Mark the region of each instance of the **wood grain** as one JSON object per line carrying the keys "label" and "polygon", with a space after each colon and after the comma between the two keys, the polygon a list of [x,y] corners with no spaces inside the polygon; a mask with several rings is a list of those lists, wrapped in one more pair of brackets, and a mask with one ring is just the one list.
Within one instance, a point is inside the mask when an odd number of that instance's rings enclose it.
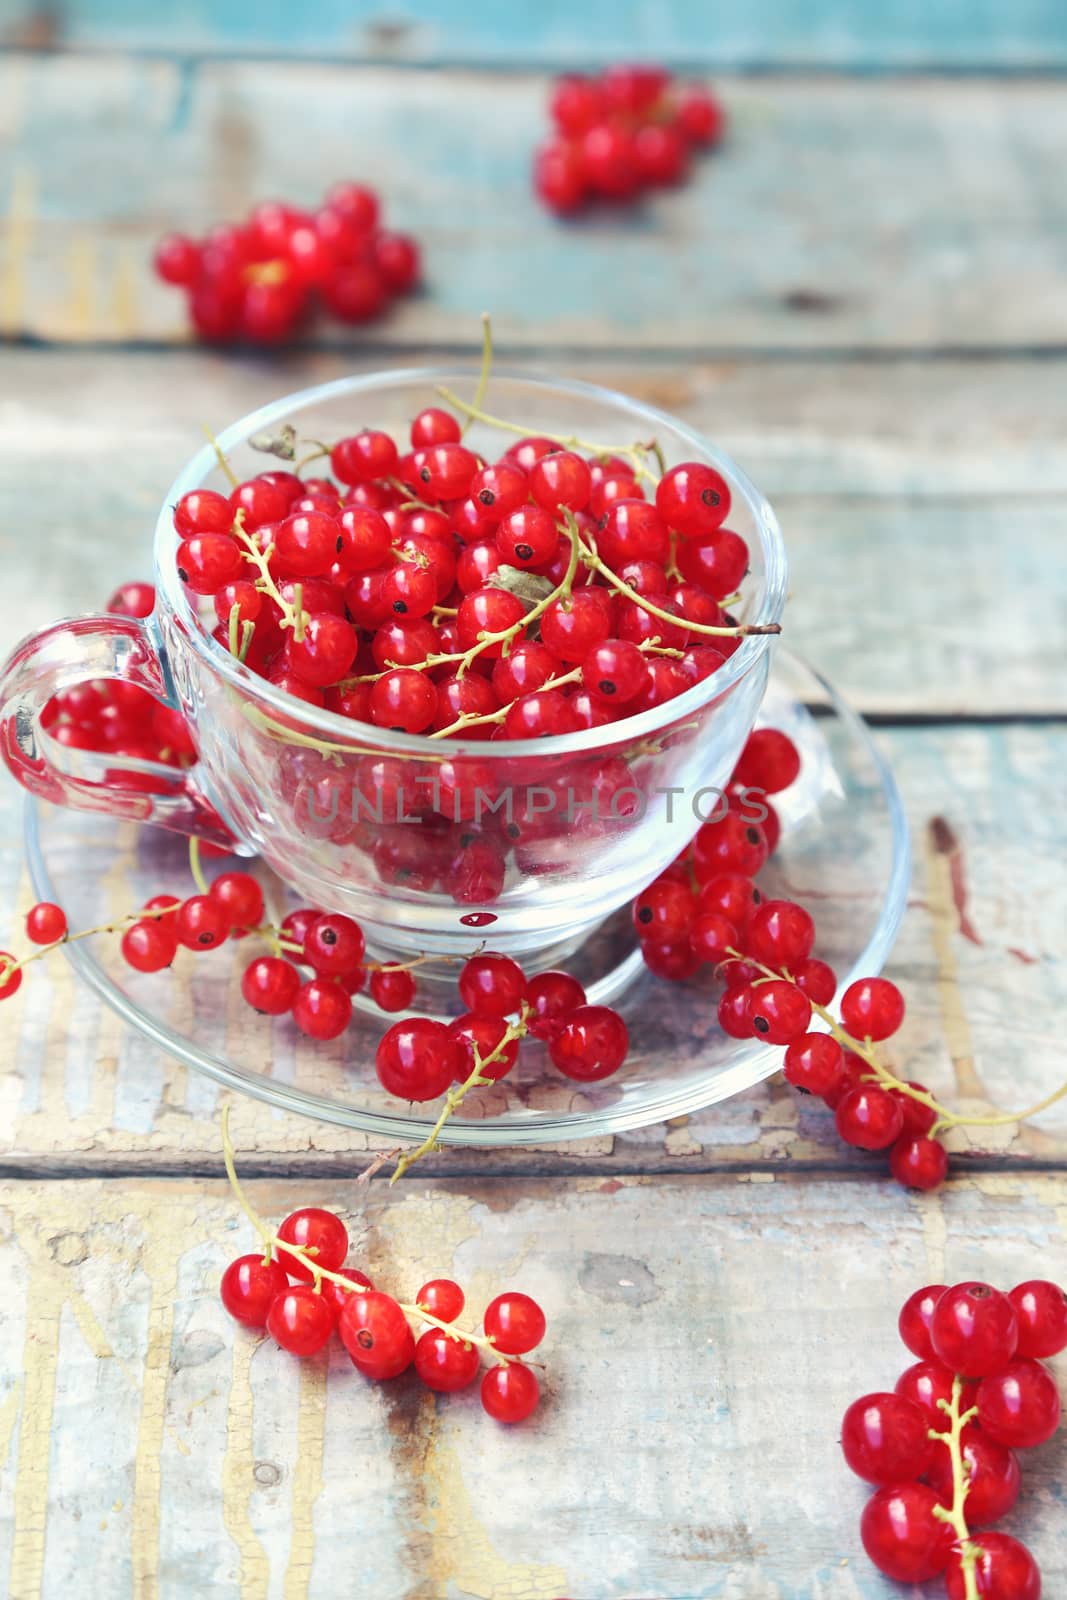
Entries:
{"label": "wood grain", "polygon": [[1051,0],[1020,0],[1008,10],[987,0],[936,8],[911,0],[866,6],[843,0],[810,0],[802,9],[783,0],[728,0],[716,7],[712,23],[697,0],[677,0],[652,15],[635,0],[593,0],[578,11],[558,0],[530,8],[501,7],[482,0],[458,10],[443,0],[415,0],[393,15],[366,0],[321,0],[298,11],[275,2],[252,11],[236,2],[186,5],[179,10],[143,7],[126,0],[68,0],[59,12],[48,12],[30,0],[10,0],[0,18],[0,39],[36,48],[75,48],[255,55],[324,56],[331,59],[479,63],[507,69],[538,62],[572,67],[627,58],[675,61],[688,71],[777,64],[868,69],[950,66],[956,68],[1049,68],[1067,62],[1067,39],[1062,10]]}
{"label": "wood grain", "polygon": [[[564,1593],[594,1600],[744,1596],[746,1600],[891,1600],[898,1592],[864,1560],[856,1527],[866,1491],[839,1459],[837,1417],[859,1393],[889,1387],[910,1360],[895,1334],[898,1305],[919,1284],[979,1276],[1007,1285],[1027,1274],[1067,1279],[1067,1181],[1046,1176],[990,1175],[958,1180],[937,1196],[912,1201],[874,1178],[798,1181],[768,1174],[766,1183],[722,1178],[412,1183],[398,1200],[374,1190],[350,1217],[355,1259],[386,1289],[411,1297],[428,1275],[458,1276],[474,1319],[502,1286],[525,1287],[548,1313],[543,1404],[536,1423],[511,1432],[489,1423],[473,1393],[435,1399],[409,1378],[374,1387],[355,1374],[341,1348],[303,1365],[227,1320],[215,1288],[224,1265],[254,1239],[223,1184],[160,1181],[9,1183],[0,1187],[8,1284],[0,1356],[9,1425],[0,1495],[0,1568],[10,1600],[93,1590],[115,1600],[180,1600],[194,1589],[227,1600],[274,1596],[303,1600],[346,1589],[358,1561],[360,1595],[373,1600],[544,1600]],[[1027,1454],[1023,1497],[1005,1526],[1035,1550],[1051,1597],[1067,1582],[1059,1500],[1063,1439]],[[349,1185],[303,1181],[250,1184],[256,1208],[276,1221],[298,1202],[347,1210],[356,1200]]]}
{"label": "wood grain", "polygon": [[223,64],[25,56],[0,62],[0,207],[13,209],[6,250],[5,320],[9,335],[56,340],[183,339],[180,297],[152,281],[146,266],[155,238],[166,228],[202,229],[271,193],[310,204],[332,180],[359,172],[380,185],[393,223],[416,232],[426,247],[428,294],[355,336],[323,328],[315,336],[359,348],[466,341],[482,309],[494,309],[504,338],[527,348],[553,343],[614,350],[652,346],[679,351],[1061,347],[1067,342],[1061,239],[1066,204],[1058,174],[1067,130],[1067,107],[1056,83],[739,79],[724,84],[734,132],[724,152],[702,163],[690,187],[621,216],[604,212],[564,227],[537,208],[529,187],[529,159],[544,130],[544,77],[235,62]]}

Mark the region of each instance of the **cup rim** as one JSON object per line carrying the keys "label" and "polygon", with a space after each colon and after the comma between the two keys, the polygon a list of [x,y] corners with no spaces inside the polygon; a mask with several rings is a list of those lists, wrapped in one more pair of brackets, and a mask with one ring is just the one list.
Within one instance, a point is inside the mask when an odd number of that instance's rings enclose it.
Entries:
{"label": "cup rim", "polygon": [[[349,396],[417,384],[432,386],[472,376],[473,366],[394,368],[345,377],[289,393],[238,419],[196,452],[167,490],[156,526],[155,554],[157,592],[165,593],[170,611],[186,625],[186,637],[211,670],[240,690],[288,719],[297,718],[330,741],[370,741],[383,753],[445,760],[474,757],[486,761],[587,753],[656,734],[734,687],[772,646],[776,635],[748,635],[719,669],[678,696],[629,718],[571,733],[527,740],[443,740],[372,726],[311,705],[277,688],[225,650],[204,629],[180,583],[174,563],[165,559],[174,540],[173,506],[186,492],[199,487],[218,464],[215,445],[223,454],[286,419],[288,413]],[[627,411],[645,427],[650,423],[668,427],[726,475],[746,501],[759,533],[764,559],[763,588],[758,611],[750,620],[762,624],[779,622],[787,596],[788,564],[780,527],[771,505],[737,464],[702,435],[663,410],[603,386],[525,368],[493,367],[492,379],[514,381]]]}

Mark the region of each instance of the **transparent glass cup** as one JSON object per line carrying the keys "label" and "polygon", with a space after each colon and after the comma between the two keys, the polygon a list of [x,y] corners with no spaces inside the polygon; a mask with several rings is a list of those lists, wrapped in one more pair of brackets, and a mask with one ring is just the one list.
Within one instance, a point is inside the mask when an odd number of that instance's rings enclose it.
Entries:
{"label": "transparent glass cup", "polygon": [[[5,761],[27,789],[55,802],[156,823],[260,855],[303,899],[356,917],[379,958],[454,957],[480,939],[536,968],[560,960],[672,860],[715,808],[764,695],[773,640],[750,634],[716,673],[665,705],[600,728],[548,739],[517,741],[438,740],[375,728],[307,705],[270,685],[221,647],[200,624],[175,570],[172,506],[189,489],[229,487],[213,448],[206,445],[187,465],[165,496],[155,538],[156,611],[145,621],[107,615],[62,622],[22,643],[0,677],[0,734]],[[733,500],[728,524],[747,540],[752,558],[738,613],[763,626],[780,620],[788,573],[780,533],[771,508],[735,465],[689,428],[654,409],[590,384],[494,372],[488,397],[492,412],[533,433],[580,437],[611,449],[655,438],[668,465],[687,459],[709,462],[728,480]],[[469,384],[469,372],[408,370],[347,379],[288,396],[233,424],[217,442],[239,478],[275,465],[248,441],[290,422],[306,440],[334,440],[365,425],[387,429],[405,446],[411,416],[436,400],[435,387]],[[129,678],[186,715],[198,750],[198,763],[183,776],[164,766],[61,748],[41,726],[41,713],[53,693],[89,678]],[[511,442],[507,435],[478,423],[466,441],[493,459]]]}

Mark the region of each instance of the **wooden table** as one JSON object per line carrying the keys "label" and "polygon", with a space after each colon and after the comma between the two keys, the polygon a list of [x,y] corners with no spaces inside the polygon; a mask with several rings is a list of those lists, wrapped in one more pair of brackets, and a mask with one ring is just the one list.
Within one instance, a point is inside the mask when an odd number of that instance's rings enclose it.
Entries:
{"label": "wooden table", "polygon": [[[910,999],[900,1059],[943,1093],[1013,1105],[1036,1097],[1063,1077],[1065,851],[1067,428],[1067,109],[1059,79],[1025,74],[1067,63],[1067,29],[1051,0],[939,23],[923,7],[811,8],[807,26],[774,0],[725,8],[713,40],[701,8],[677,5],[652,39],[636,6],[538,7],[539,30],[507,8],[417,7],[417,21],[393,24],[364,7],[200,8],[200,23],[81,0],[55,16],[9,5],[0,14],[14,48],[0,62],[0,318],[5,650],[23,630],[99,602],[117,580],[144,571],[154,508],[202,422],[223,423],[267,396],[350,371],[470,349],[482,307],[493,308],[502,351],[651,398],[716,436],[776,502],[793,558],[789,635],[875,721],[904,791],[917,847],[913,902],[890,969]],[[356,1199],[359,1140],[240,1101],[232,1116],[260,1210],[279,1215],[296,1203],[359,1204],[366,1259],[394,1283],[455,1269],[477,1302],[512,1277],[543,1298],[550,1320],[548,1399],[539,1423],[516,1436],[489,1426],[470,1403],[356,1382],[344,1359],[302,1365],[233,1331],[216,1299],[218,1271],[251,1237],[221,1181],[217,1092],[126,1036],[56,961],[3,1007],[0,1571],[12,1600],[79,1595],[302,1600],[351,1593],[377,1600],[871,1599],[901,1593],[875,1576],[857,1542],[863,1490],[839,1461],[836,1419],[850,1398],[891,1384],[906,1359],[894,1333],[898,1303],[925,1280],[1067,1275],[1067,1111],[964,1151],[942,1193],[911,1198],[880,1178],[779,1082],[684,1121],[587,1148],[440,1157],[427,1177]],[[425,240],[430,291],[359,340],[326,332],[284,357],[220,356],[185,344],[177,303],[144,270],[152,239],[169,224],[197,228],[271,192],[303,199],[348,173],[379,181],[393,217]],[[555,225],[531,204],[526,163],[544,118],[545,68],[583,53],[648,50],[746,70],[720,79],[734,131],[689,188],[624,217]],[[1062,1444],[1029,1455],[1024,1500],[1007,1525],[1040,1555],[1051,1600],[1067,1586]],[[13,931],[31,896],[21,865],[19,797],[2,786],[3,899]]]}

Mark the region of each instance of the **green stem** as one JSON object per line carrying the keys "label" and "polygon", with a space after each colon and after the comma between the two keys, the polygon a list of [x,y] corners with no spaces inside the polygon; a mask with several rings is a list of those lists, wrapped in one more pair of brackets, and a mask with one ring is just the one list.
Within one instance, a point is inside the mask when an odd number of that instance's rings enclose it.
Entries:
{"label": "green stem", "polygon": [[969,1470],[962,1451],[962,1434],[966,1426],[977,1414],[976,1406],[961,1412],[963,1381],[959,1375],[954,1375],[951,1400],[938,1402],[950,1421],[947,1433],[930,1429],[930,1437],[943,1443],[949,1452],[953,1483],[953,1502],[950,1508],[935,1508],[935,1516],[951,1525],[957,1537],[966,1600],[981,1600],[977,1585],[976,1566],[979,1549],[972,1541],[965,1513],[965,1502],[970,1489]]}

